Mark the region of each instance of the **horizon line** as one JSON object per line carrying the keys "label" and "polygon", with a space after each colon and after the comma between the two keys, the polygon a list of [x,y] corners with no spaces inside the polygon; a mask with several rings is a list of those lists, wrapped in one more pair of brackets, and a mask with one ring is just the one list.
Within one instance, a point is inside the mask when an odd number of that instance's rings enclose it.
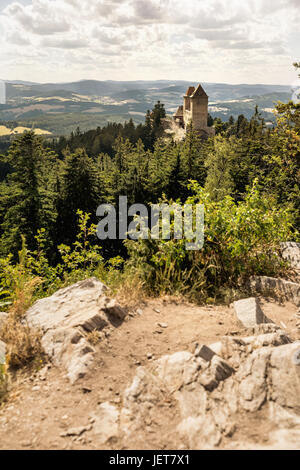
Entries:
{"label": "horizon line", "polygon": [[127,82],[131,83],[140,82],[172,82],[195,83],[209,84],[224,85],[228,85],[232,86],[236,85],[257,86],[287,86],[285,87],[291,86],[291,84],[273,83],[262,83],[258,82],[256,83],[238,82],[234,83],[226,82],[221,82],[199,81],[195,80],[165,79],[153,79],[149,80],[145,79],[127,80],[116,80],[110,79],[102,80],[90,78],[91,79],[85,78],[72,81],[55,82],[53,81],[36,81],[17,79],[0,79],[2,82],[11,83],[21,82],[30,84],[35,85],[63,85],[72,83],[76,83],[88,81],[99,82],[103,83],[108,82],[119,83],[123,83]]}

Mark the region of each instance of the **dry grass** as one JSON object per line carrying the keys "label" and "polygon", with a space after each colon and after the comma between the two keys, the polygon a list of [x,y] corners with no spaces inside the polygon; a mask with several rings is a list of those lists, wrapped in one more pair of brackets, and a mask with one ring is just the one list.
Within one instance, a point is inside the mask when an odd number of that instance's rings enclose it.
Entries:
{"label": "dry grass", "polygon": [[116,298],[119,303],[124,306],[131,308],[135,307],[141,304],[146,298],[146,294],[143,281],[137,276],[129,277],[131,276],[126,276],[119,285],[116,291]]}
{"label": "dry grass", "polygon": [[25,313],[32,304],[33,295],[38,285],[42,283],[42,279],[35,277],[18,283],[15,287],[13,298],[13,303],[9,311],[9,314],[17,319],[22,319]]}
{"label": "dry grass", "polygon": [[39,331],[30,328],[29,326],[10,314],[8,318],[0,329],[0,338],[6,343],[7,353],[6,358],[8,367],[19,368],[24,366],[33,361],[38,362],[42,361],[44,355],[41,343],[41,335]]}
{"label": "dry grass", "polygon": [[91,344],[94,346],[96,346],[100,341],[102,337],[102,336],[101,332],[97,330],[90,331],[92,332],[87,333],[86,337],[90,344]]}
{"label": "dry grass", "polygon": [[33,294],[36,288],[42,281],[38,278],[34,278],[26,281],[22,281],[15,287],[13,303],[8,313],[8,317],[2,325],[0,331],[0,339],[6,343],[6,348],[7,354],[6,359],[8,367],[17,368],[22,367],[33,361],[41,361],[44,355],[41,343],[41,335],[39,331],[30,328],[24,319],[25,313],[32,303]]}

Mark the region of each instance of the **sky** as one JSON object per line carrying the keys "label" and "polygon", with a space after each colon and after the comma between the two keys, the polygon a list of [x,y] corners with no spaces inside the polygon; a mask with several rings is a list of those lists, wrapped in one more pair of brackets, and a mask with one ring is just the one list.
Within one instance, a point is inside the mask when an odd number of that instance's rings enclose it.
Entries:
{"label": "sky", "polygon": [[0,78],[4,80],[22,80],[38,82],[67,82],[85,79],[106,80],[185,80],[196,82],[291,84],[298,77],[291,63],[300,60],[300,0],[17,0],[0,0]]}

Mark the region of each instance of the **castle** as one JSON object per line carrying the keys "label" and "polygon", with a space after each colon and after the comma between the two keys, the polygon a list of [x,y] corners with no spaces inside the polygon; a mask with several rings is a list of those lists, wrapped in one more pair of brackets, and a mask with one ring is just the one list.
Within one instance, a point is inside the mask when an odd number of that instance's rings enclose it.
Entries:
{"label": "castle", "polygon": [[215,129],[212,127],[208,127],[208,96],[205,92],[201,85],[199,84],[196,89],[191,85],[184,96],[184,104],[178,107],[177,111],[173,116],[173,120],[177,126],[186,129],[189,124],[192,123],[193,129],[199,132],[203,137],[207,137],[215,135]]}

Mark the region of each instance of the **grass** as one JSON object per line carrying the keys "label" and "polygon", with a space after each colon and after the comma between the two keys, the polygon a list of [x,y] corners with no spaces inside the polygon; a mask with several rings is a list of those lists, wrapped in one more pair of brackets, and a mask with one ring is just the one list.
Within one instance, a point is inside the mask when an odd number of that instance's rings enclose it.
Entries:
{"label": "grass", "polygon": [[0,329],[0,338],[6,345],[6,361],[7,367],[14,368],[19,368],[24,366],[33,361],[38,361],[42,360],[44,355],[41,343],[41,335],[38,330],[30,328],[25,319],[25,313],[32,303],[34,292],[36,288],[40,283],[40,278],[33,278],[20,282],[15,288],[13,302],[8,311],[8,317],[3,323]]}

